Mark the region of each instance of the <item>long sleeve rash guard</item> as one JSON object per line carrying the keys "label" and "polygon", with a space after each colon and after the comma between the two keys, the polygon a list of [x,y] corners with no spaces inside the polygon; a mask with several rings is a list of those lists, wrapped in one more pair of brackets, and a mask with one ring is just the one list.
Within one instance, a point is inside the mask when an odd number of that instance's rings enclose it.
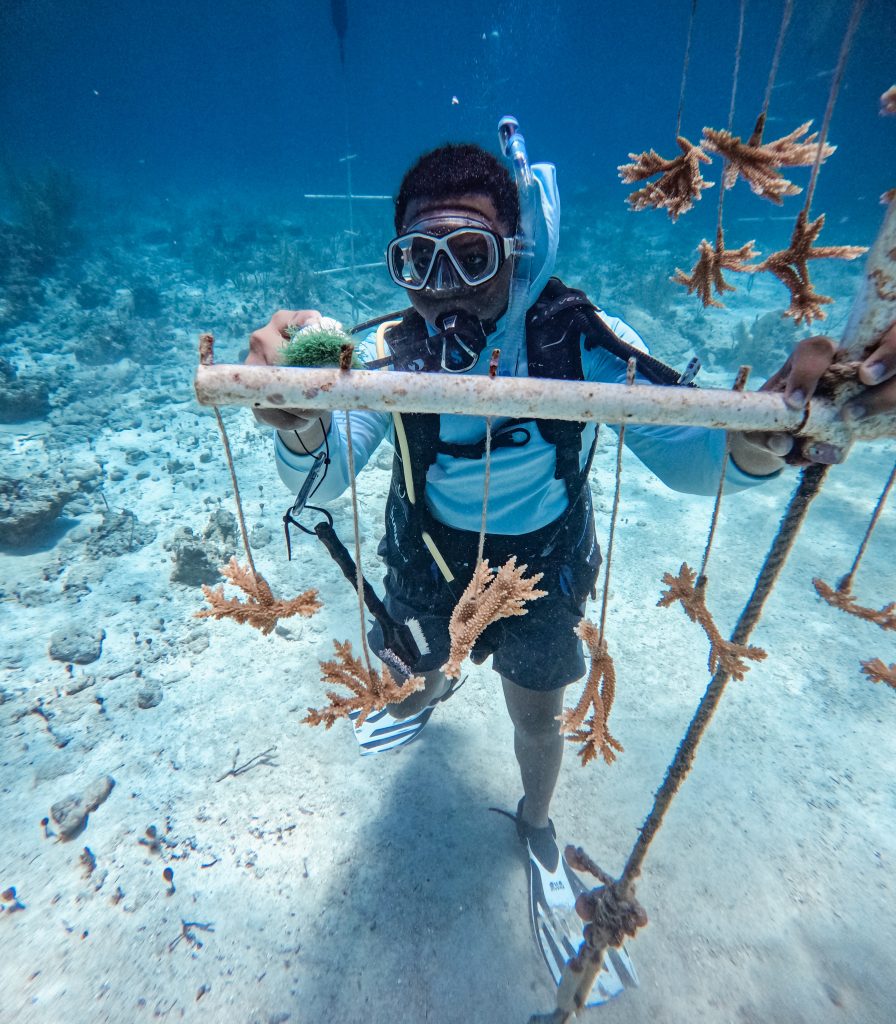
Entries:
{"label": "long sleeve rash guard", "polygon": [[[535,531],[557,519],[568,505],[564,481],[554,479],[555,447],[543,439],[532,423],[530,441],[522,447],[500,447],[492,451],[487,522],[488,533],[518,535]],[[625,445],[667,486],[682,492],[706,495],[716,494],[725,450],[725,431],[706,428],[630,425],[625,430]],[[440,453],[428,472],[425,494],[428,508],[436,519],[458,529],[477,532],[480,527],[486,460],[460,458]],[[348,486],[344,412],[333,416],[327,439],[331,463],[313,498],[321,505],[341,495]],[[393,440],[392,417],[388,413],[352,411],[351,424],[356,471],[361,471],[383,439]],[[623,383],[627,366],[600,347],[587,351],[582,343],[583,378],[592,382]],[[299,490],[312,463],[311,455],[298,455],[284,445],[278,434],[275,441],[277,470],[284,483],[294,494]],[[480,416],[441,415],[440,436],[445,442],[468,443],[483,439],[486,421]],[[726,492],[741,490],[769,478],[749,476],[729,460],[726,472]],[[627,323],[599,312],[602,318],[621,339],[646,351],[642,338]],[[582,437],[581,463],[584,467],[597,425],[588,423]],[[373,334],[360,345],[359,354],[363,360],[376,358]],[[468,373],[487,374],[489,361],[482,358]],[[498,430],[506,419],[494,418],[491,429]],[[497,335],[489,337],[489,348],[501,342]]]}

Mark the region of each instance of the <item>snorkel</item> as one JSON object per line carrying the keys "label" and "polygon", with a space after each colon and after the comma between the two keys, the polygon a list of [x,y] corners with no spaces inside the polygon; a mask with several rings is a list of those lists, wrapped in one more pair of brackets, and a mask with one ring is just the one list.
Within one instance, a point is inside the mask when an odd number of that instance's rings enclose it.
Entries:
{"label": "snorkel", "polygon": [[498,126],[498,135],[503,156],[511,163],[519,198],[519,217],[513,252],[513,267],[504,337],[498,369],[498,375],[517,376],[520,357],[525,347],[525,321],[535,248],[535,221],[537,189],[528,160],[524,138],[520,131],[518,121],[510,115],[501,119]]}

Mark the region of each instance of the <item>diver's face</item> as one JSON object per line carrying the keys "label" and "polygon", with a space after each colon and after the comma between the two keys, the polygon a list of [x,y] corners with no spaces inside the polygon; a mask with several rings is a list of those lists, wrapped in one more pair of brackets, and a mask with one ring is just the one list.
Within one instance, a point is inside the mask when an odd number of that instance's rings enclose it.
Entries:
{"label": "diver's face", "polygon": [[[411,304],[428,322],[433,323],[440,314],[462,310],[482,320],[496,320],[506,312],[512,271],[512,260],[506,259],[495,276],[481,285],[470,287],[458,279],[456,288],[435,290],[425,287],[418,291],[409,291]],[[461,198],[448,200],[413,200],[406,210],[403,231],[419,230],[439,238],[460,227],[469,227],[472,221],[502,237],[511,236],[511,228],[500,219],[492,199],[486,195],[473,194]]]}

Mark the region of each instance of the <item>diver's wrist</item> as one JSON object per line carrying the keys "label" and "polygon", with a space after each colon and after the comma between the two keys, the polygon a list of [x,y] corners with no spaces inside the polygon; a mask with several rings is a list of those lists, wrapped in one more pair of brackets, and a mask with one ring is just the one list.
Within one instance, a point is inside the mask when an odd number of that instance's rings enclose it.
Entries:
{"label": "diver's wrist", "polygon": [[323,444],[331,425],[332,414],[328,411],[322,411],[319,416],[309,420],[302,426],[291,430],[279,430],[278,433],[284,445],[292,452],[299,455],[309,455]]}

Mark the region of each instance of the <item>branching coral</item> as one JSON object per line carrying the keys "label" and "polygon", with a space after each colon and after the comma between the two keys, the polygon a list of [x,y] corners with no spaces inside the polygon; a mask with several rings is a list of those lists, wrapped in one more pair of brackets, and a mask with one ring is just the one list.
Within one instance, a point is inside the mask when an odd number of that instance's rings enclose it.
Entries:
{"label": "branching coral", "polygon": [[829,304],[833,301],[831,297],[818,294],[812,285],[808,268],[808,260],[823,258],[855,259],[867,251],[867,247],[846,245],[817,247],[813,245],[825,222],[825,215],[820,216],[809,223],[805,209],[798,216],[788,248],[773,253],[759,264],[750,268],[751,272],[770,271],[790,290],[791,303],[784,315],[792,317],[797,324],[804,319],[807,324],[816,319],[823,319],[827,316],[820,306]]}
{"label": "branching coral", "polygon": [[[778,173],[779,167],[806,166],[814,165],[819,149],[818,134],[814,133],[802,140],[812,122],[806,122],[789,134],[771,142],[761,143],[761,135],[764,119],[760,119],[755,131],[746,143],[729,131],[704,128],[703,144],[706,149],[723,157],[727,162],[721,183],[726,190],[732,188],[738,177],[743,177],[754,193],[780,205],[784,196],[796,195],[803,190]],[[837,147],[825,144],[821,153],[822,162],[833,153]]]}
{"label": "branching coral", "polygon": [[887,666],[881,659],[876,658],[871,660],[862,662],[862,670],[873,682],[878,683],[882,682],[896,690],[896,663]]}
{"label": "branching coral", "polygon": [[696,573],[683,562],[677,577],[669,573],[664,574],[663,581],[669,589],[662,594],[658,603],[658,607],[667,607],[679,600],[689,619],[701,625],[710,641],[710,649],[708,663],[710,672],[715,673],[719,668],[737,680],[742,680],[749,668],[745,660],[762,661],[767,655],[763,649],[724,640],[705,605],[705,580],[695,585]]}
{"label": "branching coral", "polygon": [[700,163],[711,163],[710,159],[699,146],[695,146],[683,136],[678,136],[676,140],[682,154],[670,160],[665,159],[652,149],[639,154],[629,153],[633,163],[621,165],[618,169],[621,180],[628,184],[644,180],[656,174],[661,174],[660,178],[633,192],[627,200],[633,210],[637,211],[652,207],[666,209],[674,222],[680,214],[691,209],[695,200],[700,200],[703,189],[712,187],[714,183],[705,181],[701,174]]}
{"label": "branching coral", "polygon": [[[615,696],[616,680],[614,663],[608,651],[606,640],[601,637],[598,626],[583,618],[574,631],[586,643],[591,659],[591,666],[582,695],[574,708],[564,710],[559,717],[560,733],[572,742],[582,744],[578,752],[582,765],[586,765],[600,753],[606,763],[610,765],[616,758],[616,752],[623,752],[624,747],[610,734],[607,723]],[[589,708],[594,710],[591,717],[585,721]]]}
{"label": "branching coral", "polygon": [[722,308],[723,304],[712,297],[713,289],[719,296],[728,291],[735,291],[734,287],[726,282],[722,274],[723,269],[738,272],[746,272],[752,269],[746,262],[758,255],[752,240],[740,248],[729,250],[725,248],[723,231],[721,227],[717,231],[715,246],[703,239],[698,248],[699,258],[689,275],[678,267],[671,280],[685,286],[690,294],[697,293],[704,307],[711,306]]}
{"label": "branching coral", "polygon": [[355,696],[347,696],[332,690],[325,692],[330,702],[324,709],[308,708],[308,715],[302,720],[304,724],[315,725],[323,724],[327,730],[338,720],[349,716],[351,712],[360,711],[356,724],[362,725],[370,713],[382,709],[388,704],[399,703],[412,693],[424,688],[425,680],[419,676],[412,676],[399,686],[384,665],[381,675],[371,668],[367,669],[353,653],[350,642],[333,641],[338,660],[320,662],[325,683],[343,686]]}
{"label": "branching coral", "polygon": [[275,598],[266,580],[259,574],[253,572],[249,566],[241,567],[234,556],[227,565],[221,568],[221,574],[247,595],[246,602],[241,602],[239,598],[225,598],[223,585],[213,588],[203,584],[202,589],[211,608],[194,613],[197,618],[231,618],[240,623],[247,623],[259,629],[265,636],[273,630],[279,619],[296,615],[311,616],[322,606],[315,589],[310,589],[292,599],[280,600]]}
{"label": "branching coral", "polygon": [[877,610],[860,606],[855,600],[848,588],[835,590],[819,578],[813,578],[813,585],[819,595],[829,604],[857,617],[874,623],[886,630],[896,630],[896,602],[892,602]]}
{"label": "branching coral", "polygon": [[459,678],[461,663],[471,651],[477,639],[491,623],[501,618],[527,614],[526,602],[546,595],[546,591],[535,589],[535,584],[543,577],[541,573],[529,578],[524,577],[527,565],[517,567],[514,555],[497,570],[490,568],[487,559],[478,563],[470,582],[453,610],[449,624],[451,644],[448,660],[441,670],[451,678]]}

